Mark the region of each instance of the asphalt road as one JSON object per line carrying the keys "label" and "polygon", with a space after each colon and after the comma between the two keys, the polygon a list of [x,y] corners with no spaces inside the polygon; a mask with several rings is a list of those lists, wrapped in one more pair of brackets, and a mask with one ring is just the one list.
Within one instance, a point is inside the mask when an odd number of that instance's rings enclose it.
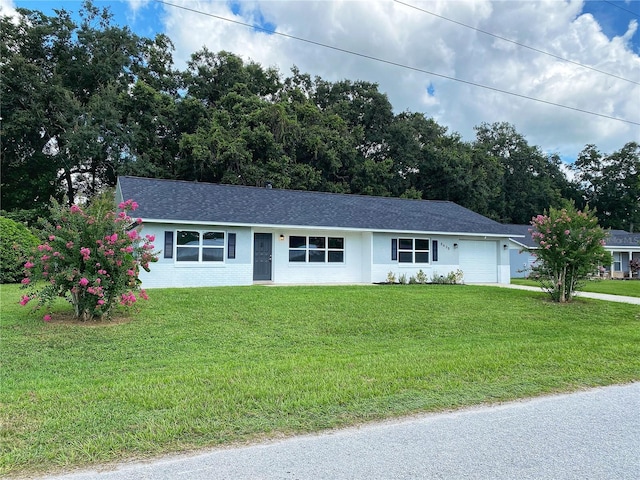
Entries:
{"label": "asphalt road", "polygon": [[83,480],[186,479],[192,480],[239,479],[515,479],[597,479],[640,480],[640,382],[579,392],[437,414],[430,414],[314,435],[301,436],[243,447],[216,449],[195,455],[173,456],[146,462],[114,465],[99,469],[52,477],[47,479]]}

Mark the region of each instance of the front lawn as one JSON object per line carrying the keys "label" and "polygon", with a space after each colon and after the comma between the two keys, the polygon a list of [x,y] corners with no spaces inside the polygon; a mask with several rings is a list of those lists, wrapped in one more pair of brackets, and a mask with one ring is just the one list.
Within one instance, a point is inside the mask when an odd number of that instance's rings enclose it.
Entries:
{"label": "front lawn", "polygon": [[[640,297],[640,280],[620,280],[593,280],[585,281],[579,289],[581,291],[625,296]],[[533,280],[518,278],[512,278],[511,283],[518,285],[522,285],[540,287],[539,283]]]}
{"label": "front lawn", "polygon": [[21,292],[17,286],[1,286],[0,398],[0,475],[53,471],[94,464],[320,430],[390,417],[640,380],[640,309],[634,305],[580,299],[569,305],[551,304],[543,293],[476,286],[431,285],[316,287],[249,287],[151,290],[150,301],[124,321],[84,325],[55,321],[46,324],[18,304]]}

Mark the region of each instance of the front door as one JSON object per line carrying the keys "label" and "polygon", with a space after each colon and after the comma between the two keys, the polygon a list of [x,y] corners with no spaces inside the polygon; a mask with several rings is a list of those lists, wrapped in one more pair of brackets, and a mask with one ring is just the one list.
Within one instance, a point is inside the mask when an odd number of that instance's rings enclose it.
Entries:
{"label": "front door", "polygon": [[254,233],[254,266],[253,281],[270,281],[272,278],[272,233]]}

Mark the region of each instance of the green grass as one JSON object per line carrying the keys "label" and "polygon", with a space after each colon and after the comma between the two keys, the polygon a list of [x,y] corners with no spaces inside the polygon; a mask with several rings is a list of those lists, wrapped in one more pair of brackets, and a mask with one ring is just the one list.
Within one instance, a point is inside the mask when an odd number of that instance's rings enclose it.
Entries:
{"label": "green grass", "polygon": [[[588,292],[627,296],[640,297],[640,280],[594,280],[586,281],[580,288],[581,291]],[[540,287],[539,283],[533,280],[518,278],[512,278],[511,283],[518,285],[522,285]]]}
{"label": "green grass", "polygon": [[17,304],[21,291],[15,286],[1,285],[0,418],[0,475],[41,473],[94,464],[325,429],[390,417],[640,380],[640,309],[633,305],[582,299],[568,305],[550,304],[543,293],[476,286],[438,286],[253,287],[151,290],[150,301],[126,322],[84,325],[57,322],[45,323]]}

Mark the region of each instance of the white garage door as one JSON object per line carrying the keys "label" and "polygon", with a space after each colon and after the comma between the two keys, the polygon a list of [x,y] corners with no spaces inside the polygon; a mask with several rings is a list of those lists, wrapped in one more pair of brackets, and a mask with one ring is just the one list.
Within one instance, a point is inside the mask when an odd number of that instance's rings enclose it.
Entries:
{"label": "white garage door", "polygon": [[459,260],[460,268],[464,274],[464,283],[494,283],[498,281],[497,250],[497,242],[493,241],[461,241],[459,247]]}

